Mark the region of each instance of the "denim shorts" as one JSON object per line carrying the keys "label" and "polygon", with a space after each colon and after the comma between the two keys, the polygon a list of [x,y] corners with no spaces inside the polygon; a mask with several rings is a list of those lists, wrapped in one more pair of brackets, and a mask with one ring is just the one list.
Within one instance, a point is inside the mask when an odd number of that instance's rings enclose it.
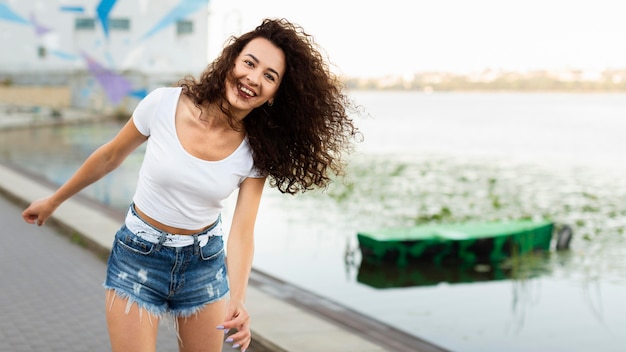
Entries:
{"label": "denim shorts", "polygon": [[[173,238],[183,236],[165,233],[149,225],[139,218],[132,205],[126,218],[137,226],[137,219],[141,220],[139,232],[136,226],[127,226],[130,222],[126,221],[116,234],[107,265],[107,273],[104,285],[106,289],[113,290],[117,296],[128,300],[127,312],[134,303],[154,315],[159,317],[168,314],[178,317],[188,317],[198,312],[207,304],[221,299],[229,292],[221,224],[220,220],[202,232],[186,236],[192,244],[181,246],[168,246]],[[131,231],[129,227],[134,228],[135,232]]]}

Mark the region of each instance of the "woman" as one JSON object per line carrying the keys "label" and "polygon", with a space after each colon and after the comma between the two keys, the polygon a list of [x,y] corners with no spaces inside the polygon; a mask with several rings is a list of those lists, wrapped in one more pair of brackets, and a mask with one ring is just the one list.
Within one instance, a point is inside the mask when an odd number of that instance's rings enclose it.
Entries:
{"label": "woman", "polygon": [[[253,255],[253,231],[258,208],[266,177],[280,192],[292,194],[328,185],[333,174],[341,174],[343,164],[340,158],[357,132],[346,110],[351,105],[341,90],[341,85],[331,73],[311,37],[299,27],[284,20],[264,20],[256,29],[233,40],[198,79],[188,78],[181,81],[179,87],[158,88],[140,102],[129,121],[113,139],[96,150],[70,179],[51,196],[34,202],[22,214],[26,222],[42,225],[61,203],[113,170],[144,141],[148,142],[135,193],[125,221],[117,233],[107,266],[107,276],[105,281],[108,328],[113,351],[155,351],[158,319],[167,314],[174,315],[178,331],[180,351],[221,351],[225,330],[237,330],[225,340],[244,351],[251,342],[250,321],[244,302]],[[237,189],[238,194],[227,245],[228,257],[224,255],[220,215],[223,200]],[[230,300],[223,299],[228,292]]]}

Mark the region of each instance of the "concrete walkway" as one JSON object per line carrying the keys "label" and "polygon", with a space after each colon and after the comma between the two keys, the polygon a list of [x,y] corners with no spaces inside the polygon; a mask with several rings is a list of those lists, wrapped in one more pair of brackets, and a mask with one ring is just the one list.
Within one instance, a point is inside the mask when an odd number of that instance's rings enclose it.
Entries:
{"label": "concrete walkway", "polygon": [[[20,216],[22,208],[34,200],[51,194],[55,188],[39,176],[26,174],[0,164],[0,220],[3,245],[0,249],[0,280],[2,284],[0,290],[0,351],[110,351],[104,315],[102,282],[106,271],[104,259],[110,250],[114,235],[123,220],[124,214],[78,196],[66,201],[44,227],[38,227],[24,223]],[[309,351],[313,352],[354,351],[366,352],[385,351],[408,351],[439,352],[445,350],[361,315],[325,299],[253,270],[248,291],[247,306],[252,318],[253,343],[248,351]],[[0,108],[0,130],[98,119],[80,111],[65,111],[60,119],[46,113],[22,112],[8,116]],[[174,329],[162,323],[158,341],[158,351],[177,351]],[[225,345],[224,351],[234,351],[229,345]]]}
{"label": "concrete walkway", "polygon": [[[54,227],[46,226],[39,228],[21,221],[21,208],[0,196],[0,216],[2,245],[0,249],[0,281],[2,285],[0,291],[0,352],[58,351],[75,352],[110,350],[105,319],[103,282],[106,269],[105,263],[92,253],[62,237]],[[173,351],[177,349],[176,336],[173,329],[165,326],[160,329],[158,341],[158,351]]]}

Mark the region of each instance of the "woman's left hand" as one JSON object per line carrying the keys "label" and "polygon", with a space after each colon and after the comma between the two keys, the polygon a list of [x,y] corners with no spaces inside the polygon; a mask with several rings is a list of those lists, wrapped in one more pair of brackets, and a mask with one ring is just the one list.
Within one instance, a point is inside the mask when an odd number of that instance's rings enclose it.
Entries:
{"label": "woman's left hand", "polygon": [[243,352],[248,348],[251,342],[250,319],[249,315],[243,303],[244,302],[235,302],[229,301],[226,311],[226,321],[221,325],[216,328],[225,330],[236,329],[236,333],[229,335],[225,342],[232,343],[233,348],[239,348]]}

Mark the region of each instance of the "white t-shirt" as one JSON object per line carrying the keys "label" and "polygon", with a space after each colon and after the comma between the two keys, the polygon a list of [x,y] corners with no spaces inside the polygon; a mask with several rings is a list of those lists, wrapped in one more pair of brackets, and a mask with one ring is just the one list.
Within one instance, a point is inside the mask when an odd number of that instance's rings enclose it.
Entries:
{"label": "white t-shirt", "polygon": [[166,225],[184,229],[198,229],[206,227],[216,221],[223,207],[222,202],[248,177],[261,177],[254,165],[251,149],[246,138],[232,154],[219,161],[206,161],[189,154],[182,146],[176,134],[175,114],[182,88],[159,88],[153,91],[140,102],[133,113],[133,120],[136,127],[142,135],[149,136],[143,163],[139,172],[138,184],[133,201],[146,215]]}

